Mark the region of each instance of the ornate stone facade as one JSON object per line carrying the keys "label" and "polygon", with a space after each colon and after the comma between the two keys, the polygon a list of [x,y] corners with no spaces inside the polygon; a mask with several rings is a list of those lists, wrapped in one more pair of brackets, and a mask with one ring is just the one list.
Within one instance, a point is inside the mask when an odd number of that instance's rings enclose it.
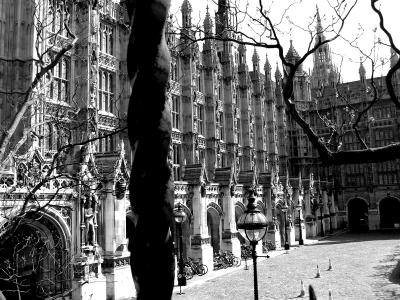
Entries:
{"label": "ornate stone facade", "polygon": [[[209,270],[213,270],[213,251],[228,250],[239,256],[241,239],[235,224],[246,208],[249,191],[255,192],[257,206],[267,217],[269,224],[265,240],[279,249],[286,241],[290,244],[342,227],[348,223],[373,229],[396,226],[400,221],[385,223],[400,196],[398,190],[399,164],[371,164],[330,168],[322,166],[303,133],[286,113],[281,90],[282,72],[277,68],[273,78],[268,58],[261,74],[258,52],[253,52],[251,72],[246,61],[246,47],[233,42],[225,42],[208,39],[201,45],[191,43],[186,37],[191,35],[191,7],[188,0],[184,0],[182,7],[182,36],[166,34],[172,56],[169,95],[173,129],[170,159],[175,181],[174,193],[176,204],[180,203],[188,217],[183,225],[184,255],[203,260]],[[44,88],[35,90],[34,103],[21,128],[16,131],[14,145],[17,149],[0,171],[0,192],[1,200],[0,229],[7,225],[5,217],[13,214],[23,206],[28,196],[29,211],[45,206],[40,212],[40,219],[31,218],[25,225],[37,229],[41,236],[51,242],[62,241],[57,247],[62,250],[58,257],[72,276],[62,277],[53,294],[60,294],[69,289],[72,299],[122,299],[134,292],[129,267],[126,234],[135,224],[134,214],[129,208],[127,191],[130,148],[123,135],[106,135],[123,125],[130,91],[126,68],[126,47],[129,30],[125,8],[117,1],[66,1],[66,6],[57,6],[57,1],[47,0],[42,8],[57,20],[65,20],[79,39],[78,45],[66,54],[48,79],[44,79]],[[7,34],[0,43],[0,71],[7,75],[0,77],[0,119],[2,126],[6,126],[18,108],[21,92],[26,90],[37,71],[31,61],[36,59],[34,21],[27,14],[30,1],[23,1],[13,17],[0,13],[0,25],[5,24]],[[300,69],[296,78],[294,100],[320,134],[327,135],[315,115],[331,110],[329,88],[319,99],[315,86],[333,83],[337,75],[331,60],[330,47],[324,47],[325,60],[315,59],[316,68],[311,77]],[[373,145],[398,141],[398,113],[386,98],[371,114],[374,120],[368,124]],[[367,82],[362,77],[360,81],[345,84],[353,105],[360,105],[367,99]],[[43,50],[55,45],[55,51],[70,39],[62,30],[57,38],[44,39]],[[223,25],[230,21],[223,5],[219,4],[217,34],[224,34]],[[208,10],[204,20],[205,35],[214,36],[213,20]],[[105,137],[74,147],[69,152],[59,152],[66,143],[77,143],[99,136]],[[298,55],[292,43],[287,54],[288,59],[296,60]],[[343,140],[344,147],[353,147],[351,138]],[[1,8],[11,4],[8,0],[0,0]],[[16,35],[11,29],[16,21]],[[27,127],[31,134],[26,138]]]}

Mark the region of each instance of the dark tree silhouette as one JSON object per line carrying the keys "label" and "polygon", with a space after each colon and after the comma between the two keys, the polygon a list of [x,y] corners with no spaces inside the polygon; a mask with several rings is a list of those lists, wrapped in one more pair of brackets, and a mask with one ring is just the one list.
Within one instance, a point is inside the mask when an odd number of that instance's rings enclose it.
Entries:
{"label": "dark tree silhouette", "polygon": [[132,254],[131,259],[131,268],[137,291],[137,299],[170,299],[172,294],[174,274],[173,240],[172,235],[174,223],[172,214],[173,196],[171,170],[167,162],[168,153],[171,141],[171,128],[170,113],[166,107],[166,92],[168,81],[170,58],[165,39],[164,29],[170,3],[170,0],[129,0],[127,6],[132,28],[128,48],[128,72],[132,87],[132,92],[129,105],[128,118],[128,129],[131,146],[133,150],[133,157],[130,189],[131,205],[136,217],[135,229],[129,231],[129,248]]}

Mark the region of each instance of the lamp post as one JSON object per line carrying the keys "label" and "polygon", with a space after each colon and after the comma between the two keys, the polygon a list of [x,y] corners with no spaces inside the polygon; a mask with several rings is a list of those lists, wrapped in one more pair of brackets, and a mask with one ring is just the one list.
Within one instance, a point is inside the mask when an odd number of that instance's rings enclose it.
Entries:
{"label": "lamp post", "polygon": [[179,261],[178,280],[178,284],[181,289],[181,286],[186,286],[186,277],[184,273],[183,249],[182,225],[185,221],[187,217],[184,211],[183,211],[181,203],[180,202],[175,210],[174,208],[174,215],[175,221],[178,225],[179,245]]}
{"label": "lamp post", "polygon": [[331,213],[331,209],[332,203],[329,199],[328,204],[328,211],[329,215],[330,229],[330,234],[333,234],[332,220]]}
{"label": "lamp post", "polygon": [[302,234],[302,227],[301,212],[302,206],[300,200],[299,203],[297,207],[299,212],[299,245],[304,245],[304,242]]}
{"label": "lamp post", "polygon": [[258,293],[257,270],[257,263],[256,246],[258,241],[262,240],[266,233],[267,221],[266,217],[261,211],[257,209],[254,203],[255,199],[252,190],[249,196],[247,208],[243,215],[239,219],[237,225],[238,230],[241,235],[249,241],[252,248],[252,253],[254,273],[254,299],[258,300]]}
{"label": "lamp post", "polygon": [[321,227],[321,237],[324,237],[325,236],[323,224],[323,211],[322,213],[323,207],[322,196],[323,195],[319,194],[319,205],[320,211]]}
{"label": "lamp post", "polygon": [[281,209],[284,214],[284,237],[285,241],[284,244],[284,248],[285,250],[289,250],[290,248],[289,241],[288,243],[287,226],[287,216],[288,206],[286,202],[285,202]]}

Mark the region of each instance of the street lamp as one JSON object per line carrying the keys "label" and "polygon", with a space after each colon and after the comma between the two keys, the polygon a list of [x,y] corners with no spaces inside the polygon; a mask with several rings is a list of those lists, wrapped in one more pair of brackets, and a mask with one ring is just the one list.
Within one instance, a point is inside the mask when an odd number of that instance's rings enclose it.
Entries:
{"label": "street lamp", "polygon": [[175,221],[178,225],[179,243],[179,263],[178,280],[178,284],[181,289],[181,286],[186,286],[186,277],[184,273],[183,249],[182,226],[182,223],[185,222],[185,221],[187,217],[185,213],[182,208],[182,204],[178,202],[178,205],[176,209],[174,209],[174,215]]}
{"label": "street lamp", "polygon": [[254,299],[258,300],[258,293],[257,270],[257,263],[256,246],[258,242],[263,239],[266,233],[267,224],[267,220],[265,215],[261,211],[257,209],[254,203],[255,202],[254,191],[251,191],[250,195],[249,195],[247,208],[243,215],[239,219],[237,225],[238,230],[241,235],[249,241],[252,248],[252,254],[254,270]]}
{"label": "street lamp", "polygon": [[290,249],[289,240],[288,242],[287,227],[287,216],[288,206],[286,202],[285,202],[281,209],[284,214],[284,236],[285,240],[284,247],[285,250],[289,250]]}
{"label": "street lamp", "polygon": [[330,223],[330,234],[333,234],[332,219],[331,215],[331,211],[332,203],[330,199],[327,204],[328,204],[329,221]]}
{"label": "street lamp", "polygon": [[323,224],[323,212],[322,212],[324,204],[323,204],[322,200],[322,196],[323,195],[319,194],[319,205],[320,211],[321,227],[321,237],[324,237],[325,236]]}
{"label": "street lamp", "polygon": [[301,213],[302,205],[299,199],[299,203],[297,207],[299,212],[299,245],[304,245],[304,243],[302,233],[302,226]]}

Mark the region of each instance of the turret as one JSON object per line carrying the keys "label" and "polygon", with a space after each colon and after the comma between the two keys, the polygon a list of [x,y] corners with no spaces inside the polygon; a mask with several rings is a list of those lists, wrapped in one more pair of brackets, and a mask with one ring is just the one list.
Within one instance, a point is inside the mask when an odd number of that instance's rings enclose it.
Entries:
{"label": "turret", "polygon": [[279,84],[280,86],[280,82],[282,78],[282,75],[279,68],[278,63],[276,65],[275,78],[277,86]]}
{"label": "turret", "polygon": [[[288,51],[285,57],[285,58],[289,63],[296,64],[300,59],[300,57],[293,45],[293,41],[291,39],[290,41],[290,46]],[[301,72],[302,70],[302,65],[300,65],[297,70],[297,72]],[[289,71],[288,69],[287,71]]]}
{"label": "turret", "polygon": [[213,47],[214,42],[212,41],[214,40],[210,38],[214,35],[213,34],[213,24],[209,11],[208,4],[206,10],[206,15],[203,23],[204,29],[205,37],[211,37],[209,38],[211,39],[206,39],[203,46],[203,50],[211,50]]}
{"label": "turret", "polygon": [[264,66],[265,78],[265,92],[266,90],[265,96],[266,94],[266,100],[274,100],[273,93],[273,85],[271,73],[271,66],[268,59],[268,55],[266,55],[266,58]]}
{"label": "turret", "polygon": [[191,16],[192,8],[190,3],[189,0],[184,0],[181,7],[182,19],[182,24],[184,28],[190,28],[191,26]]}
{"label": "turret", "polygon": [[271,77],[271,66],[269,62],[268,55],[266,55],[266,58],[264,66],[264,70],[266,78],[266,79],[267,80],[265,81],[273,79]]}
{"label": "turret", "polygon": [[[245,65],[246,63],[246,52],[247,52],[245,44],[239,44],[238,48],[239,60],[239,66],[241,65]],[[241,37],[239,37],[239,41],[242,41]]]}
{"label": "turret", "polygon": [[203,23],[205,36],[207,37],[212,36],[213,28],[213,23],[209,12],[209,8],[207,4],[206,11],[206,15]]}
{"label": "turret", "polygon": [[254,50],[252,58],[253,68],[253,72],[258,73],[259,73],[259,60],[260,62],[259,56],[255,47]]}

